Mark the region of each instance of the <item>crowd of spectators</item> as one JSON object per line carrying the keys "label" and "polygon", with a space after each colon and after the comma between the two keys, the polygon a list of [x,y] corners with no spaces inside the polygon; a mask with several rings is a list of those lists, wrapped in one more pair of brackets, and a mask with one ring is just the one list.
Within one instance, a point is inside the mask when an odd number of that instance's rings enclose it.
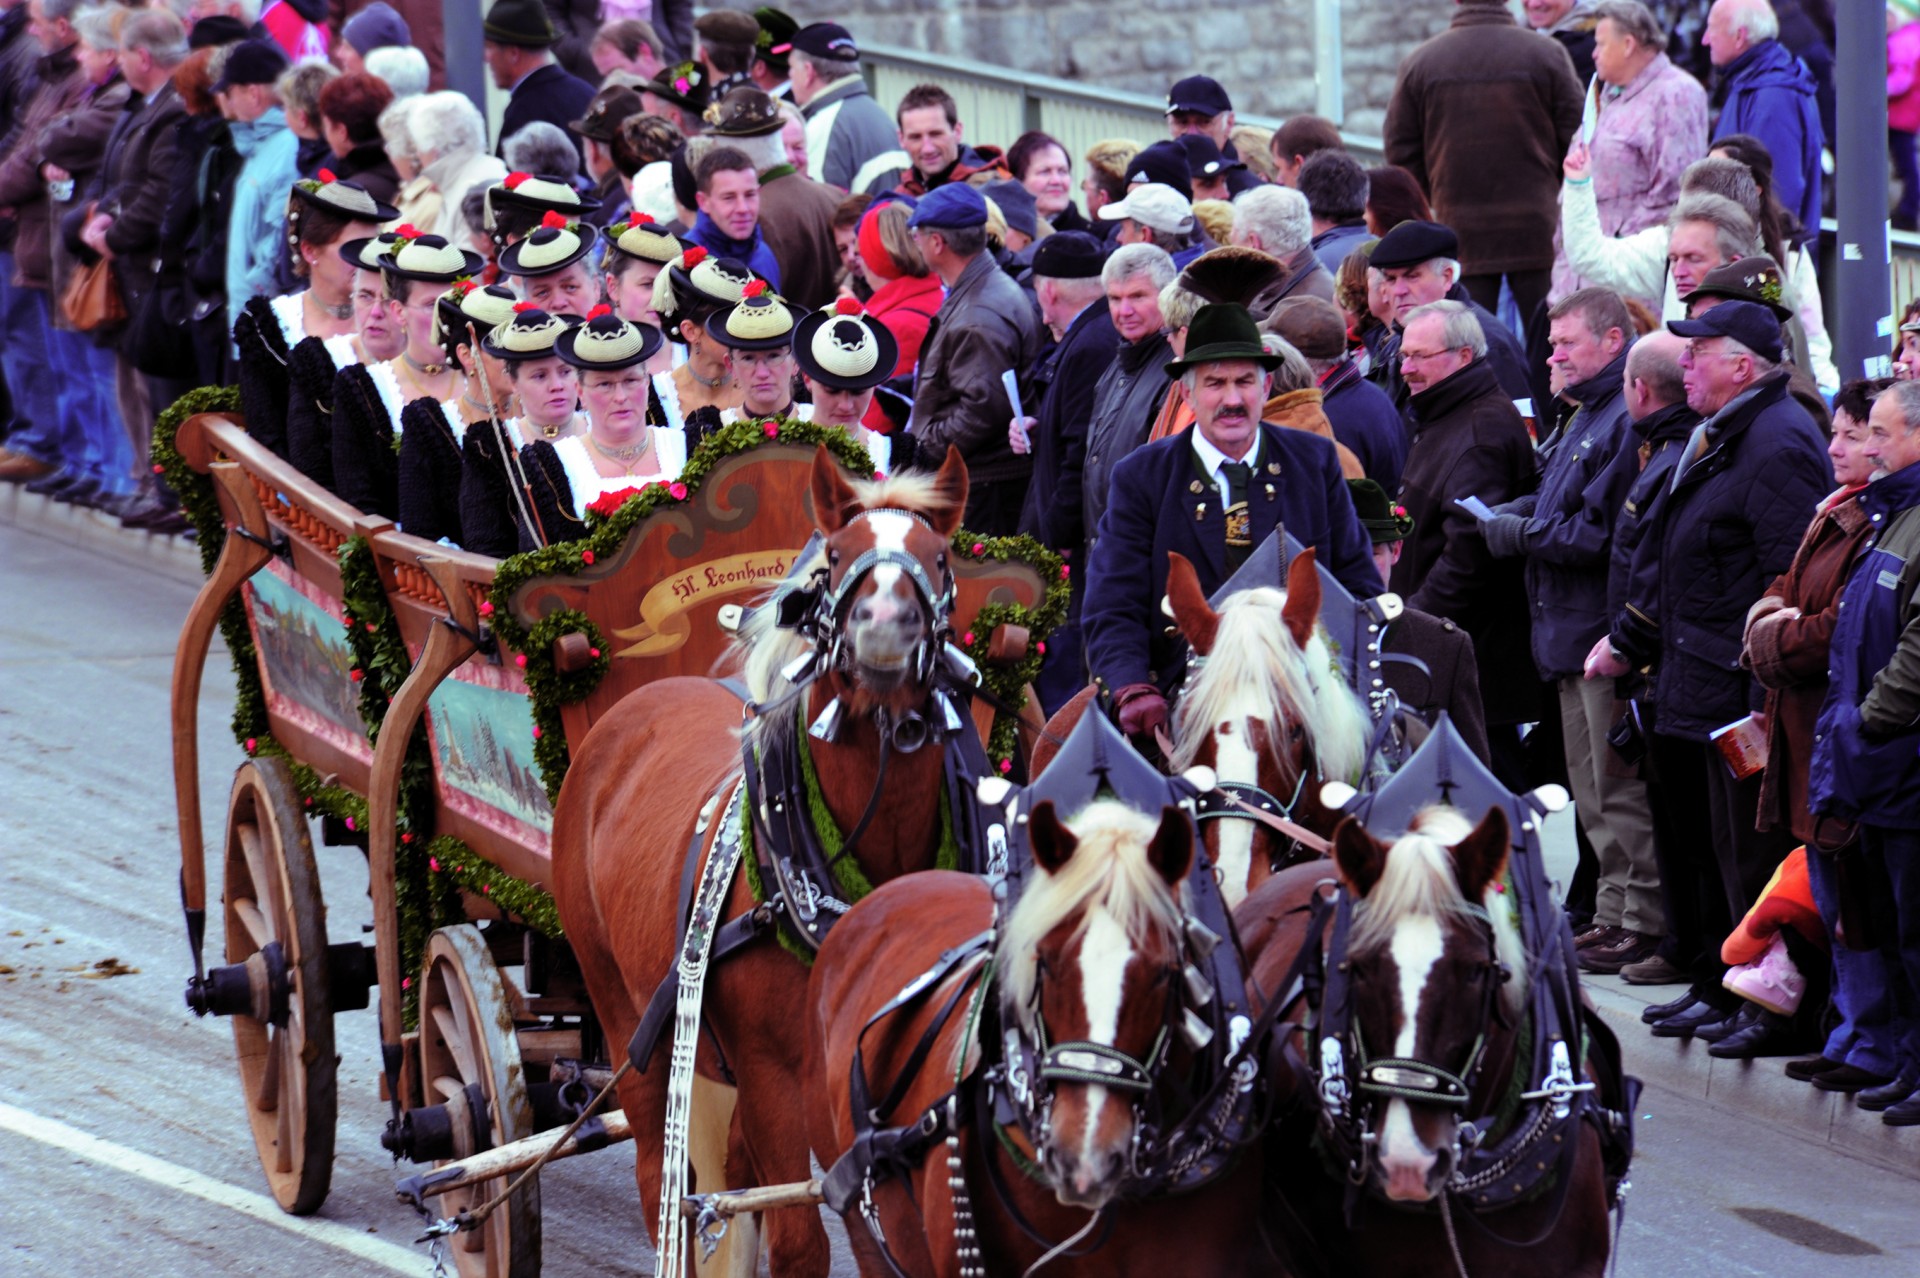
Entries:
{"label": "crowd of spectators", "polygon": [[[166,534],[189,526],[147,459],[156,415],[192,386],[238,384],[250,431],[317,482],[419,534],[492,554],[572,536],[600,495],[674,475],[702,434],[739,419],[789,413],[850,429],[885,470],[935,465],[956,447],[969,468],[968,528],[1031,535],[1066,556],[1081,584],[1036,687],[1050,710],[1094,680],[1127,730],[1150,741],[1185,664],[1157,608],[1169,547],[1187,553],[1212,591],[1266,531],[1283,523],[1355,594],[1398,593],[1406,609],[1389,641],[1426,663],[1392,687],[1413,712],[1449,716],[1508,785],[1568,784],[1581,854],[1566,900],[1582,969],[1680,990],[1648,1011],[1652,1034],[1706,1039],[1721,1057],[1809,1051],[1788,1073],[1920,1125],[1920,435],[1920,303],[1906,313],[1887,381],[1843,380],[1825,330],[1817,238],[1832,150],[1832,15],[1822,0],[1525,0],[1455,0],[1449,27],[1403,60],[1384,124],[1385,164],[1368,167],[1327,121],[1298,115],[1271,132],[1239,123],[1228,86],[1203,73],[1169,85],[1165,136],[1102,140],[1078,155],[1047,133],[980,137],[937,82],[876,102],[847,26],[656,0],[491,0],[482,22],[486,71],[507,97],[499,129],[446,81],[438,2],[0,0],[0,289],[6,481]],[[1920,8],[1887,5],[1889,146],[1903,227],[1920,211]]]}

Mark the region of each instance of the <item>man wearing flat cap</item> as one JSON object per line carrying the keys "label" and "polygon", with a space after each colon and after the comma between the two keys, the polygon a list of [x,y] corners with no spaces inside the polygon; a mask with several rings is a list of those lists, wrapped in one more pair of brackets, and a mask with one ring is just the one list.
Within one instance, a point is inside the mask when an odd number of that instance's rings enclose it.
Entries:
{"label": "man wearing flat cap", "polygon": [[1018,285],[1000,267],[986,247],[986,200],[975,187],[954,181],[920,197],[907,225],[914,243],[948,293],[929,325],[918,361],[910,433],[917,438],[918,457],[942,457],[950,444],[959,448],[969,467],[969,492],[964,524],[974,531],[997,535],[1012,533],[1017,526],[1031,468],[1029,458],[1013,454],[1007,432],[1013,409],[1002,379],[1008,371],[1024,379],[1039,356],[1040,340],[1034,308]]}
{"label": "man wearing flat cap", "polygon": [[[1039,400],[1033,416],[1014,420],[1011,439],[1015,452],[1031,452],[1033,469],[1018,529],[1066,556],[1071,566],[1084,564],[1081,490],[1087,426],[1094,407],[1096,388],[1122,344],[1108,306],[1102,271],[1107,255],[1105,246],[1089,233],[1065,231],[1051,235],[1034,246],[1032,279],[1042,318],[1057,342],[1035,371],[1033,392]],[[1050,645],[1034,688],[1050,714],[1087,683],[1079,626],[1081,590],[1073,591],[1067,620]]]}
{"label": "man wearing flat cap", "polygon": [[504,139],[513,136],[531,122],[544,121],[564,129],[585,116],[595,96],[595,86],[563,69],[556,61],[553,50],[560,38],[542,0],[495,0],[483,18],[483,55],[496,86],[509,92],[498,135],[502,145],[495,151],[504,159]]}
{"label": "man wearing flat cap", "polygon": [[1138,448],[1114,468],[1109,500],[1088,559],[1083,619],[1090,671],[1111,694],[1124,732],[1146,738],[1168,718],[1167,698],[1185,667],[1185,645],[1169,634],[1160,606],[1166,590],[1170,550],[1193,561],[1204,593],[1212,594],[1274,529],[1284,526],[1358,599],[1382,593],[1368,539],[1359,522],[1332,442],[1260,420],[1279,357],[1266,353],[1258,328],[1243,306],[1224,304],[1200,307],[1190,323],[1184,357],[1166,367],[1185,384],[1196,422],[1181,432]]}
{"label": "man wearing flat cap", "polygon": [[[1671,481],[1642,519],[1644,528],[1632,556],[1623,608],[1587,658],[1588,678],[1614,678],[1652,668],[1653,751],[1663,785],[1701,792],[1706,813],[1698,831],[1686,831],[1684,856],[1709,858],[1703,870],[1724,892],[1702,894],[1701,935],[1722,937],[1755,901],[1794,841],[1787,830],[1756,831],[1760,776],[1735,780],[1708,740],[1711,734],[1762,707],[1761,689],[1740,662],[1747,613],[1773,581],[1787,571],[1818,505],[1835,485],[1820,431],[1789,393],[1778,315],[1755,302],[1726,301],[1697,317],[1668,323],[1669,332],[1688,340],[1680,361],[1688,406],[1704,418],[1680,450]],[[1695,969],[1695,993],[1719,1002],[1717,953],[1679,956]]]}
{"label": "man wearing flat cap", "polygon": [[1405,412],[1410,391],[1399,371],[1399,351],[1405,318],[1414,308],[1441,300],[1458,301],[1470,309],[1479,323],[1487,345],[1486,357],[1508,397],[1516,401],[1530,399],[1532,392],[1523,350],[1510,329],[1474,300],[1460,281],[1459,240],[1452,229],[1439,223],[1407,220],[1382,237],[1369,259],[1369,267],[1382,273],[1384,293],[1394,313],[1379,375],[1396,405]]}

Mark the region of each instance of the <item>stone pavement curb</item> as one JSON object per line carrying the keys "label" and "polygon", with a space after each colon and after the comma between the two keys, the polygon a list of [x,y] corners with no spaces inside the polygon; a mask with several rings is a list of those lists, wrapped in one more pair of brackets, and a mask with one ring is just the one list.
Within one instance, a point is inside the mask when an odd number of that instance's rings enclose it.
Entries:
{"label": "stone pavement curb", "polygon": [[1782,1073],[1787,1057],[1766,1057],[1755,1060],[1723,1060],[1708,1056],[1705,1043],[1653,1037],[1639,1018],[1643,1007],[1677,997],[1680,986],[1632,986],[1616,977],[1582,976],[1582,987],[1621,1042],[1628,1072],[1640,1077],[1648,1086],[1700,1100],[1718,1109],[1833,1147],[1839,1153],[1920,1180],[1920,1128],[1890,1128],[1876,1114],[1858,1109],[1847,1096],[1821,1091]]}
{"label": "stone pavement curb", "polygon": [[0,483],[0,525],[59,541],[196,587],[205,581],[197,545],[185,537],[156,535],[123,527],[118,520],[98,511],[78,507],[26,492],[20,484]]}

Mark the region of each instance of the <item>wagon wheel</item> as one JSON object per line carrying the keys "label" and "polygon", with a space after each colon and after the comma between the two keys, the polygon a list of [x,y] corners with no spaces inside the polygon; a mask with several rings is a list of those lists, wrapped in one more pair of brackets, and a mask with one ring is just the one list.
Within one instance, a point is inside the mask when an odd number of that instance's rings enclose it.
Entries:
{"label": "wagon wheel", "polygon": [[284,761],[262,757],[239,767],[230,797],[225,844],[225,953],[228,964],[246,964],[256,976],[254,1008],[231,1017],[247,1110],[257,1151],[274,1198],[285,1211],[298,1215],[316,1212],[329,1193],[337,1113],[337,1061],[328,987],[328,951],[324,904],[308,827],[298,793]]}
{"label": "wagon wheel", "polygon": [[[419,1003],[421,1069],[426,1105],[445,1105],[452,1116],[456,1158],[533,1135],[534,1125],[511,1010],[498,970],[478,930],[469,924],[439,929],[429,937]],[[541,1265],[541,1233],[538,1180],[533,1178],[493,1212],[478,1229],[452,1235],[449,1248],[462,1278],[535,1278]],[[447,1217],[478,1207],[505,1189],[506,1181],[495,1179],[443,1196],[441,1211]],[[484,1144],[474,1132],[486,1132]],[[471,1115],[475,1122],[456,1121]]]}

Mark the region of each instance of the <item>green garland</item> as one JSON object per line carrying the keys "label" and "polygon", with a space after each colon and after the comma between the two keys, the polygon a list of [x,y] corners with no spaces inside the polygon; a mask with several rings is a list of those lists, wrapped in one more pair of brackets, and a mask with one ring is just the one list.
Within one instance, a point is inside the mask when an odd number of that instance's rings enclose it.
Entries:
{"label": "green garland", "polygon": [[430,873],[441,876],[459,891],[487,899],[534,930],[552,939],[561,939],[564,934],[557,908],[550,894],[534,885],[508,875],[476,853],[458,838],[442,835],[427,845],[427,866]]}
{"label": "green garland", "polygon": [[[1044,661],[1046,640],[1065,620],[1071,593],[1071,572],[1064,559],[1028,535],[981,539],[961,528],[952,539],[954,553],[974,561],[1021,562],[1033,567],[1047,584],[1042,601],[1033,609],[1011,604],[987,604],[972,619],[971,629],[958,636],[958,644],[979,667],[984,687],[1005,704],[1021,710],[1026,704],[1026,689],[1039,672]],[[1002,624],[1021,626],[1029,630],[1029,647],[1025,658],[1011,665],[990,665],[987,656],[994,630]],[[986,749],[1003,773],[1012,772],[1019,726],[1017,717],[997,710]]]}
{"label": "green garland", "polygon": [[[594,690],[611,666],[600,631],[585,614],[576,610],[556,610],[525,632],[525,646],[515,658],[525,677],[534,718],[534,757],[551,802],[557,802],[561,785],[570,764],[570,752],[561,717],[561,706],[582,700]],[[586,635],[592,660],[584,669],[569,673],[560,672],[553,659],[554,644],[564,635],[574,633]]]}

